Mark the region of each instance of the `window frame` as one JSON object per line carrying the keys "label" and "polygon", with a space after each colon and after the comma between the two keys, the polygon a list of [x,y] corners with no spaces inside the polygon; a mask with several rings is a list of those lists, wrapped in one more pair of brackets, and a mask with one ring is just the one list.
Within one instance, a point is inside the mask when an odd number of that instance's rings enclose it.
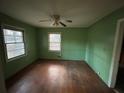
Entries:
{"label": "window frame", "polygon": [[[26,49],[27,51],[26,47],[25,34],[25,29],[14,26],[4,24],[4,25],[1,26],[3,39],[3,45],[4,49],[5,59],[7,63],[21,58],[27,55],[27,53]],[[4,29],[8,29],[19,32],[22,32],[23,37],[22,35],[23,39],[22,37],[23,41],[22,43],[24,44],[24,54],[16,56],[12,58],[9,58],[8,60],[7,49],[7,45],[6,47],[7,44],[5,42],[4,33]],[[12,44],[14,44],[13,42]]]}
{"label": "window frame", "polygon": [[[61,32],[48,32],[48,36],[47,34],[48,38],[48,51],[52,52],[56,52],[61,53],[62,47],[62,36]],[[60,50],[50,50],[50,39],[49,35],[51,34],[60,34],[61,41],[60,42]]]}

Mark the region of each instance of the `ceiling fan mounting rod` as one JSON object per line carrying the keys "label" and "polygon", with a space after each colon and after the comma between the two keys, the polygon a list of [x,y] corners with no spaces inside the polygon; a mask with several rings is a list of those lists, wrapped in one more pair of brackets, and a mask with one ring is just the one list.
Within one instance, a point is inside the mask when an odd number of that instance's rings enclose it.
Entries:
{"label": "ceiling fan mounting rod", "polygon": [[[52,19],[46,20],[40,20],[40,22],[52,21],[51,20],[53,21],[53,26],[57,26],[62,25],[60,26],[66,27],[67,25],[61,21],[60,15],[56,14],[52,15],[51,16]],[[65,20],[65,22],[72,23],[72,20]]]}
{"label": "ceiling fan mounting rod", "polygon": [[60,15],[53,15],[53,18],[56,20],[60,20]]}
{"label": "ceiling fan mounting rod", "polygon": [[59,15],[53,15],[53,17],[55,21],[53,25],[59,26],[57,25],[59,25],[60,17]]}

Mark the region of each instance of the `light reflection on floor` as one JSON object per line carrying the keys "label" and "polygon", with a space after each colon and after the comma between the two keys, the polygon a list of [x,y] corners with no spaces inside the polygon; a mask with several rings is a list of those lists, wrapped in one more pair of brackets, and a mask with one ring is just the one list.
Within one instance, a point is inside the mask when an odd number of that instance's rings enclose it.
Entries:
{"label": "light reflection on floor", "polygon": [[[63,83],[64,79],[65,78],[63,78],[66,72],[64,67],[56,65],[53,65],[48,68],[48,72],[49,78],[51,83],[57,83],[57,81],[59,81],[59,83]],[[61,79],[61,81],[60,81],[57,79]]]}

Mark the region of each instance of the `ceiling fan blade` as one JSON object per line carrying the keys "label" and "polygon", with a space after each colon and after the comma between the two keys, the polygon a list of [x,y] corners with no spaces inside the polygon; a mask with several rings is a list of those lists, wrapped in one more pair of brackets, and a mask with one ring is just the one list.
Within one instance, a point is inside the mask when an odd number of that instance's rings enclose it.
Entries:
{"label": "ceiling fan blade", "polygon": [[67,25],[61,22],[59,22],[62,26],[66,27]]}
{"label": "ceiling fan blade", "polygon": [[72,20],[66,20],[66,22],[72,23]]}
{"label": "ceiling fan blade", "polygon": [[45,19],[47,20],[41,20],[38,22],[48,22],[52,20],[49,19]]}

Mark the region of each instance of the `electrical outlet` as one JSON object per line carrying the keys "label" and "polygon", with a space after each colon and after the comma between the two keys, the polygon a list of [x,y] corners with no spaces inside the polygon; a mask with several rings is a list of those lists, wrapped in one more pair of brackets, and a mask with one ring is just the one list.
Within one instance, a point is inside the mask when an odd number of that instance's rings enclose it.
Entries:
{"label": "electrical outlet", "polygon": [[60,55],[56,56],[60,58],[61,56]]}
{"label": "electrical outlet", "polygon": [[98,75],[100,75],[100,72],[98,72]]}

